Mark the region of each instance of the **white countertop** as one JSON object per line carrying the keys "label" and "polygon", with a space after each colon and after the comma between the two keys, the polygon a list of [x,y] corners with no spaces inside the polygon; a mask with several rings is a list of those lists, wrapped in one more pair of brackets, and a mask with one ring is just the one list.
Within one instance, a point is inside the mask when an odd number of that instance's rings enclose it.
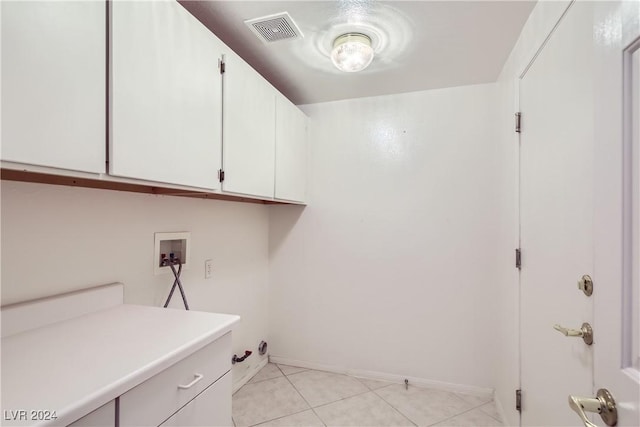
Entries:
{"label": "white countertop", "polygon": [[[240,316],[122,304],[113,307],[1,338],[1,391],[2,425],[7,425],[6,411],[27,410],[41,410],[56,411],[58,419],[40,423],[43,425],[65,425],[73,422],[229,332],[234,324],[240,320]],[[25,421],[23,425],[36,425],[35,421]],[[21,425],[12,421],[10,425]]]}

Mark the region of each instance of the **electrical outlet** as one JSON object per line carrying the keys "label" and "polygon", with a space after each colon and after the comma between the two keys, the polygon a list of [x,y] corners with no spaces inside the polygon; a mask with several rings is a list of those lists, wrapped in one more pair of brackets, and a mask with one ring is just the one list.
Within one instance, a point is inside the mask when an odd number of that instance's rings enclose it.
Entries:
{"label": "electrical outlet", "polygon": [[208,279],[212,277],[213,265],[213,260],[210,259],[205,261],[205,279]]}

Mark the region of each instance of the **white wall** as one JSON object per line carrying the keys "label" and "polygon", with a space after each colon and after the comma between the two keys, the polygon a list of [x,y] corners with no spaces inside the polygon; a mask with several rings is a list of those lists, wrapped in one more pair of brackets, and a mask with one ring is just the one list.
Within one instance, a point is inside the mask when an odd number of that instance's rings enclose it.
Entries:
{"label": "white wall", "polygon": [[492,387],[496,316],[494,309],[496,282],[507,254],[499,253],[496,240],[502,226],[501,198],[504,161],[498,146],[496,85],[490,84],[309,105],[303,108],[310,117],[311,148],[308,207],[273,207],[270,216],[270,321],[271,355],[345,369],[363,370],[482,387]]}
{"label": "white wall", "polygon": [[[541,46],[570,2],[565,0],[553,2],[538,2],[525,25],[518,40],[505,64],[497,83],[498,89],[499,122],[498,126],[500,139],[498,156],[502,159],[500,171],[501,177],[498,182],[501,186],[501,195],[498,208],[501,213],[503,226],[497,236],[498,253],[502,256],[508,253],[509,265],[513,265],[513,250],[519,246],[518,215],[518,138],[514,130],[514,115],[518,110],[518,81],[519,77]],[[497,285],[496,298],[493,305],[498,320],[496,332],[495,363],[493,367],[496,399],[501,405],[508,425],[518,425],[519,414],[515,409],[515,390],[520,388],[519,365],[519,274],[515,268],[502,269]]]}
{"label": "white wall", "polygon": [[[266,206],[1,181],[2,305],[112,281],[125,282],[125,302],[159,306],[165,301],[172,277],[152,275],[153,233],[157,231],[192,231],[192,268],[183,275],[192,309],[240,314],[243,319],[234,336],[234,351],[239,354],[269,337],[271,355],[293,360],[484,387],[495,387],[509,424],[517,424],[518,414],[513,408],[514,390],[519,387],[518,354],[518,273],[513,267],[513,249],[518,246],[517,217],[517,145],[513,131],[513,114],[517,109],[517,78],[561,15],[569,1],[537,3],[496,85],[483,85],[310,105],[304,108],[311,117],[310,206]],[[236,383],[261,361],[256,352],[248,361],[233,368]],[[214,259],[214,279],[204,280],[204,259]]]}
{"label": "white wall", "polygon": [[[153,270],[154,232],[191,231],[191,266],[182,276],[190,308],[196,310],[239,314],[243,320],[234,332],[233,351],[242,356],[246,348],[255,352],[246,362],[234,366],[234,381],[238,383],[250,368],[256,368],[260,361],[256,348],[261,339],[267,339],[268,225],[268,207],[261,205],[130,193],[2,181],[1,196],[2,305],[96,285],[119,281],[125,284],[125,303],[162,306],[173,282],[171,274],[155,276]],[[214,259],[214,278],[204,280],[204,263],[205,259]],[[176,290],[171,305],[182,310],[180,294]]]}

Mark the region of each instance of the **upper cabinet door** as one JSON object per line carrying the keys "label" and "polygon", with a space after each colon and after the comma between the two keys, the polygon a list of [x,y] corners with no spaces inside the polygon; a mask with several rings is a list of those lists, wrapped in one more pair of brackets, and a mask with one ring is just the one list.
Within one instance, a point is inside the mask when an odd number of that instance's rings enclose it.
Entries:
{"label": "upper cabinet door", "polygon": [[221,79],[218,62],[224,45],[207,29],[178,3],[171,1],[111,1],[111,33],[110,162],[110,171],[112,175],[190,186],[213,190],[219,189],[218,172],[221,162]]}
{"label": "upper cabinet door", "polygon": [[273,199],[274,193],[275,118],[275,100],[276,90],[259,74],[233,52],[228,49],[225,53],[225,72],[223,76],[224,89],[223,93],[224,103],[223,167],[225,174],[222,187],[224,191]]}
{"label": "upper cabinet door", "polygon": [[275,171],[275,199],[304,202],[306,193],[307,157],[307,116],[283,96],[278,96],[276,103],[276,148]]}
{"label": "upper cabinet door", "polygon": [[1,10],[2,102],[1,160],[96,173],[105,173],[106,115],[106,2],[92,1],[1,1]]}

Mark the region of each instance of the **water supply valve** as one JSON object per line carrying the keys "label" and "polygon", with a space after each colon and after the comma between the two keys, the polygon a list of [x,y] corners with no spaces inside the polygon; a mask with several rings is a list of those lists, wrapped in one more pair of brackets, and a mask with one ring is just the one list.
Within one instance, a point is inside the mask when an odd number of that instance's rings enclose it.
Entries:
{"label": "water supply valve", "polygon": [[233,355],[232,360],[232,364],[236,364],[237,363],[242,362],[248,357],[252,354],[252,351],[246,350],[244,356],[240,357],[239,357],[235,354]]}

